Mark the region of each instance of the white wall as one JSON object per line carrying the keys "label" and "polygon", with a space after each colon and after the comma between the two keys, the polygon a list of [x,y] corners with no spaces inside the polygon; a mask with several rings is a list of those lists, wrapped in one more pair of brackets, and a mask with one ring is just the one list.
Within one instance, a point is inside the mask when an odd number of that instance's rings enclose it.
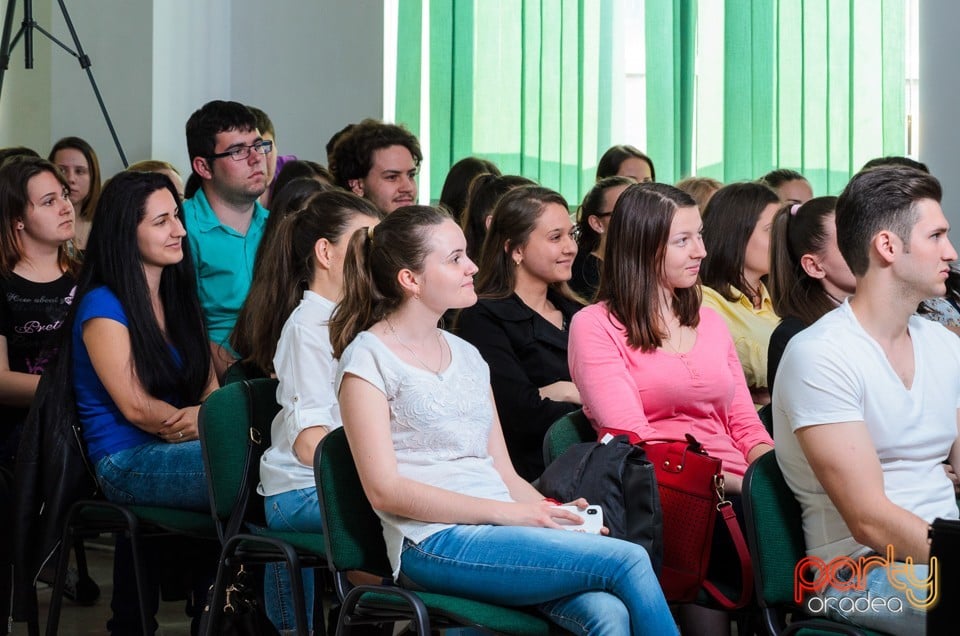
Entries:
{"label": "white wall", "polygon": [[957,36],[957,26],[960,22],[960,4],[953,0],[922,0],[919,4],[919,18],[920,65],[919,72],[920,144],[921,160],[928,164],[933,174],[939,178],[944,188],[943,208],[953,228],[953,243],[960,246],[960,154],[960,78],[956,70],[957,61],[960,57],[960,40]]}
{"label": "white wall", "polygon": [[[151,158],[169,160],[184,171],[189,169],[183,126],[190,114],[209,99],[231,99],[255,105],[269,113],[275,124],[281,152],[326,163],[324,146],[330,135],[347,124],[367,116],[382,117],[383,29],[383,0],[273,0],[137,0],[69,0],[67,6],[129,161]],[[40,36],[35,39],[36,69],[24,71],[21,45],[17,48],[0,95],[0,146],[27,145],[45,155],[54,140],[67,135],[84,136],[97,150],[105,176],[123,167],[86,76],[75,59]],[[34,19],[68,44],[70,37],[55,0],[34,0]],[[19,5],[14,28],[22,19]]]}

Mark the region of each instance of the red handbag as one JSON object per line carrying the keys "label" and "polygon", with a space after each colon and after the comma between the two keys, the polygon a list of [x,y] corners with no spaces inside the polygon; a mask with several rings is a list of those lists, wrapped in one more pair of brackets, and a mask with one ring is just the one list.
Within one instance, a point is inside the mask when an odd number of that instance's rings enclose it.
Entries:
{"label": "red handbag", "polygon": [[[693,436],[686,434],[686,441],[672,440],[646,440],[640,443],[650,462],[654,465],[662,508],[664,547],[662,570],[660,580],[666,599],[679,602],[694,601],[702,586],[723,608],[734,609],[742,607],[749,602],[753,586],[753,577],[749,553],[731,503],[725,499],[721,459],[709,456]],[[740,561],[742,586],[739,598],[735,600],[727,597],[711,582],[706,579],[716,518],[718,514],[722,517],[734,543]]]}

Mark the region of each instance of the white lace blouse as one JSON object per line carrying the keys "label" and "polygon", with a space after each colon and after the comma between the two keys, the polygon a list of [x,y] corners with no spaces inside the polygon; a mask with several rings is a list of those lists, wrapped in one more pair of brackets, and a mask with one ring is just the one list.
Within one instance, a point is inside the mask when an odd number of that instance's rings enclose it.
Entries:
{"label": "white lace blouse", "polygon": [[[365,380],[384,393],[389,403],[391,432],[399,473],[407,478],[467,495],[503,501],[512,501],[506,485],[495,468],[488,450],[488,439],[494,412],[490,396],[488,366],[474,347],[454,335],[441,331],[449,346],[452,356],[451,364],[439,375],[406,363],[398,357],[376,336],[368,332],[361,332],[343,353],[337,375],[336,388],[338,395],[343,376],[348,373]],[[405,537],[417,543],[451,525],[423,522],[377,511],[382,523],[386,546],[395,578],[400,570],[400,554]]]}

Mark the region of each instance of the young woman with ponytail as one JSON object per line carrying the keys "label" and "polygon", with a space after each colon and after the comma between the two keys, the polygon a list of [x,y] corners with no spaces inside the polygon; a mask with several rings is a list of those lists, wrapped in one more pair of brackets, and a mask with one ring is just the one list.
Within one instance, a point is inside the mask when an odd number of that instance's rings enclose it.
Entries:
{"label": "young woman with ponytail", "polygon": [[812,199],[803,204],[788,205],[780,210],[774,220],[771,239],[771,266],[768,280],[773,309],[782,319],[771,335],[768,353],[768,387],[772,390],[777,368],[788,341],[794,336],[840,304],[855,291],[856,280],[837,247],[835,217],[836,197],[827,196]]}
{"label": "young woman with ponytail", "polygon": [[[326,191],[313,194],[297,209],[281,220],[269,242],[264,245],[250,293],[250,359],[257,366],[275,375],[279,382],[277,398],[281,408],[271,427],[271,445],[261,458],[259,491],[263,496],[268,527],[289,532],[322,532],[313,467],[315,447],[328,431],[340,425],[340,415],[333,387],[336,363],[331,346],[327,323],[341,295],[343,262],[348,240],[354,231],[377,224],[382,214],[372,203],[345,191]],[[271,565],[266,570],[265,603],[269,616],[280,630],[294,630],[289,575],[283,566]],[[303,572],[308,612],[308,624],[312,624],[313,573]]]}
{"label": "young woman with ponytail", "polygon": [[[565,629],[578,634],[674,634],[678,633],[645,550],[636,544],[600,536],[560,530],[562,521],[577,523],[578,515],[549,502],[516,472],[508,454],[490,390],[490,371],[475,347],[436,326],[446,310],[467,307],[477,302],[472,280],[478,269],[468,257],[463,232],[445,212],[431,207],[411,206],[395,210],[380,225],[352,236],[344,268],[344,296],[331,321],[331,340],[340,362],[336,383],[343,424],[365,493],[380,518],[394,577],[401,585],[511,606],[533,606]],[[582,498],[575,503],[582,509],[588,504]]]}

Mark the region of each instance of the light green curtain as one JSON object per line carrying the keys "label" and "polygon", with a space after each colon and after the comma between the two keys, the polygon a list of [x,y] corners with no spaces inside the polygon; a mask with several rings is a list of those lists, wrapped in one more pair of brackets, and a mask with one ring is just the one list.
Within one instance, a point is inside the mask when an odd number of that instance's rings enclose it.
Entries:
{"label": "light green curtain", "polygon": [[[727,0],[722,3],[722,30],[717,22],[697,23],[696,18],[721,0],[646,0],[649,152],[656,161],[660,180],[673,181],[695,172],[727,182],[755,178],[776,167],[797,169],[808,177],[816,194],[836,194],[867,159],[880,155],[903,154],[905,147],[905,0]],[[722,58],[722,82],[711,76],[695,77],[691,55],[697,55],[700,68],[712,68],[717,55]],[[691,133],[688,108],[695,102]]]}
{"label": "light green curtain", "polygon": [[474,155],[493,160],[504,173],[522,174],[561,192],[574,207],[593,182],[597,158],[610,143],[611,74],[610,69],[613,7],[610,2],[591,0],[399,0],[396,119],[418,133],[421,109],[420,74],[422,11],[429,11],[429,144],[431,199],[437,199],[449,166],[465,156]]}

